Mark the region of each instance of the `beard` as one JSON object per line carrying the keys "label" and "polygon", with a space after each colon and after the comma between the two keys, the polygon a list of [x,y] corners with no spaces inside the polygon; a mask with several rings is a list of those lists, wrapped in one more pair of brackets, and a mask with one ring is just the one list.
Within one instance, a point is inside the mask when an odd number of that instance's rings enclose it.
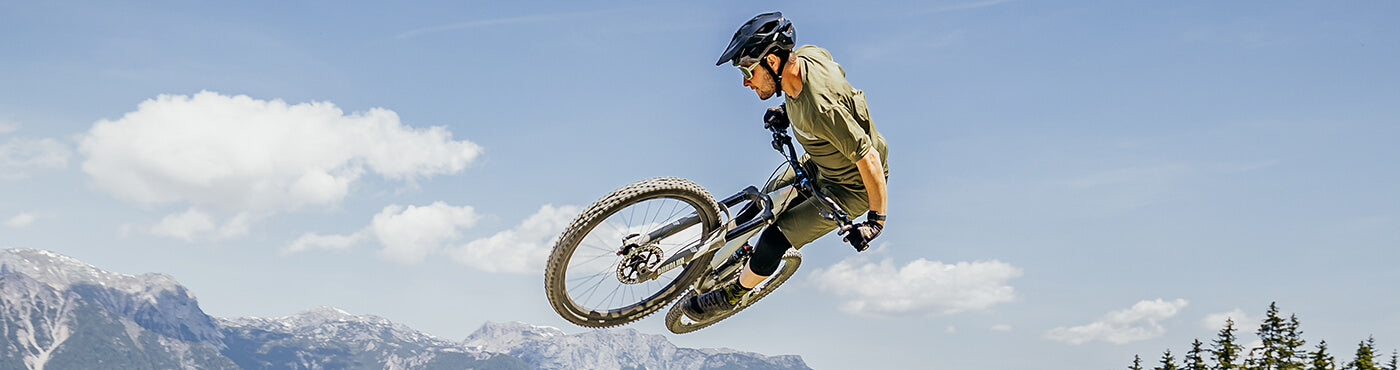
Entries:
{"label": "beard", "polygon": [[755,91],[760,98],[760,99],[765,101],[775,96],[781,96],[782,94],[780,88],[778,88],[777,83],[773,82],[771,88],[763,89],[755,89]]}
{"label": "beard", "polygon": [[781,96],[782,94],[780,81],[776,75],[765,65],[763,69],[768,76],[767,82],[763,88],[754,89],[760,98],[760,99],[765,101],[775,96]]}

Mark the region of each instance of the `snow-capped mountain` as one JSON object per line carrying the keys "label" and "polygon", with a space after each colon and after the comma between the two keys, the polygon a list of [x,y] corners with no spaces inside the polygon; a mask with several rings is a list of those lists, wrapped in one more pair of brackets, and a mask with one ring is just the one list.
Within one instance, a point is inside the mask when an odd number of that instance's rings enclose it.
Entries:
{"label": "snow-capped mountain", "polygon": [[501,369],[528,368],[523,362],[511,356],[468,348],[460,343],[425,334],[381,317],[369,315],[354,315],[336,308],[321,307],[288,316],[271,318],[246,317],[219,321],[229,348],[223,352],[242,368],[376,368],[399,369],[438,368],[490,368]]}
{"label": "snow-capped mountain", "polygon": [[87,368],[181,368],[226,369],[237,368],[234,363],[219,354],[223,337],[211,319],[200,310],[192,294],[168,276],[153,274],[131,276],[107,272],[68,257],[45,251],[18,249],[0,250],[0,328],[5,340],[0,345],[0,369]]}
{"label": "snow-capped mountain", "polygon": [[195,296],[169,275],[159,274],[127,275],[105,271],[73,258],[47,251],[30,249],[7,249],[0,252],[0,275],[24,274],[56,290],[76,293],[86,301],[100,305],[109,313],[135,321],[143,328],[168,337],[182,340],[218,344],[222,338],[213,320],[200,309]]}
{"label": "snow-capped mountain", "polygon": [[511,323],[488,323],[466,339],[465,344],[471,347],[514,356],[539,369],[715,369],[719,368],[742,369],[808,369],[800,356],[770,356],[727,349],[700,349],[680,348],[669,342],[664,336],[644,334],[632,329],[600,330],[568,335],[556,328],[515,322]]}
{"label": "snow-capped mountain", "polygon": [[770,356],[725,349],[679,349],[662,336],[642,334],[634,330],[602,330],[570,335],[556,328],[517,323],[488,323],[460,342],[429,335],[378,316],[352,314],[336,308],[320,307],[284,317],[219,319],[208,316],[200,308],[193,294],[167,274],[128,275],[105,271],[72,258],[47,251],[27,249],[0,249],[0,369],[90,368],[227,369],[417,369],[436,368],[513,369],[642,369],[705,369],[710,368],[807,369],[799,356]]}

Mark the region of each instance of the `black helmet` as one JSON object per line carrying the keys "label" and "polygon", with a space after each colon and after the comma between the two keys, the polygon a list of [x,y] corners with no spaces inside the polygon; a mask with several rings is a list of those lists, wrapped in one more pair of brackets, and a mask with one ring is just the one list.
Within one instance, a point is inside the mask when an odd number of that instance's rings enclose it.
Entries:
{"label": "black helmet", "polygon": [[775,50],[791,50],[795,45],[795,30],[791,22],[782,16],[781,12],[771,12],[758,15],[743,25],[735,34],[729,45],[716,63],[717,66],[729,61],[736,65],[754,62]]}

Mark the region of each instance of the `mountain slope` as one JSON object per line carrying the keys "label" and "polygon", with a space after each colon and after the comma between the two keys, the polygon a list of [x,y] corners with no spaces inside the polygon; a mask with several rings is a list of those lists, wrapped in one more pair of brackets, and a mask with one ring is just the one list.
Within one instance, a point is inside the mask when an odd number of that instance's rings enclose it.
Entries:
{"label": "mountain slope", "polygon": [[0,345],[0,368],[89,368],[95,366],[107,368],[180,368],[225,369],[237,368],[234,363],[220,355],[221,338],[212,320],[199,309],[192,295],[167,276],[150,274],[137,277],[106,272],[71,258],[44,251],[11,249],[0,251],[0,330],[6,341]]}
{"label": "mountain slope", "polygon": [[799,356],[769,356],[726,349],[693,349],[677,347],[661,336],[643,334],[633,330],[601,330],[569,335],[558,329],[518,323],[487,323],[462,342],[432,336],[378,316],[353,314],[325,306],[282,317],[218,319],[204,314],[193,294],[167,274],[127,275],[105,271],[73,258],[46,251],[26,249],[0,249],[0,355],[0,369],[87,368],[176,369],[528,369],[640,369],[807,369]]}
{"label": "mountain slope", "polygon": [[644,334],[632,329],[600,330],[568,335],[556,328],[537,326],[517,322],[509,323],[488,323],[463,342],[468,346],[492,352],[506,353],[519,358],[534,367],[542,369],[629,369],[633,368],[660,369],[809,369],[799,356],[770,356],[727,349],[700,349],[680,348],[669,342],[664,336]]}
{"label": "mountain slope", "polygon": [[411,369],[431,368],[526,369],[527,365],[514,357],[477,350],[469,350],[459,343],[428,335],[380,317],[369,315],[354,315],[335,308],[321,307],[289,316],[274,318],[242,318],[219,321],[229,347],[224,353],[244,369],[279,368],[315,368],[380,369],[384,368]]}

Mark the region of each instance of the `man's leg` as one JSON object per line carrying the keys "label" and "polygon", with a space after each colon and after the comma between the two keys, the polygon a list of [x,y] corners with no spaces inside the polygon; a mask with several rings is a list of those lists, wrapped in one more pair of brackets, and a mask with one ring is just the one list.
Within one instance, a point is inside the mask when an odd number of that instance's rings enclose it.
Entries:
{"label": "man's leg", "polygon": [[743,269],[738,280],[719,287],[702,295],[696,296],[685,302],[685,314],[694,320],[702,320],[719,312],[731,310],[745,295],[766,278],[774,273],[781,262],[782,255],[792,245],[778,228],[770,225],[760,235],[758,244]]}
{"label": "man's leg", "polygon": [[745,291],[753,289],[759,283],[774,273],[781,262],[782,255],[792,246],[785,235],[776,226],[769,226],[763,232],[752,256],[740,274],[739,284]]}
{"label": "man's leg", "polygon": [[761,234],[753,254],[740,275],[739,279],[684,302],[687,316],[695,320],[702,320],[716,313],[732,309],[743,296],[769,276],[773,274],[781,263],[782,256],[790,248],[803,246],[835,229],[837,223],[821,218],[820,212],[812,199],[801,200],[787,211],[780,215],[773,225],[768,226]]}
{"label": "man's leg", "polygon": [[[823,218],[815,200],[801,197],[794,200],[794,205],[764,230],[749,262],[742,271],[738,280],[739,287],[749,291],[774,273],[780,264],[783,254],[790,248],[800,248],[838,228],[837,222]],[[836,198],[839,203],[852,205],[857,209],[868,207],[864,194],[856,193],[838,188],[825,188],[826,192]],[[845,208],[845,212],[852,213],[852,208]]]}

